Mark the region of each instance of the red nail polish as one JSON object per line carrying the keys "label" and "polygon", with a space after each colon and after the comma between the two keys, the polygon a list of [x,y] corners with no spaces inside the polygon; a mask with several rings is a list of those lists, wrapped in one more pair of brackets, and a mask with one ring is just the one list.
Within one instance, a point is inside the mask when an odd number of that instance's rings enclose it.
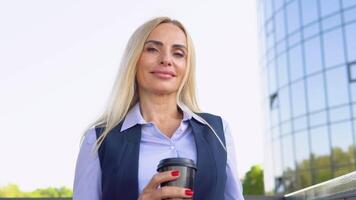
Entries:
{"label": "red nail polish", "polygon": [[180,173],[177,169],[176,171],[172,171],[171,174],[173,176],[179,176],[179,172]]}
{"label": "red nail polish", "polygon": [[194,192],[192,190],[188,189],[189,190],[185,190],[185,194],[189,196],[193,196]]}

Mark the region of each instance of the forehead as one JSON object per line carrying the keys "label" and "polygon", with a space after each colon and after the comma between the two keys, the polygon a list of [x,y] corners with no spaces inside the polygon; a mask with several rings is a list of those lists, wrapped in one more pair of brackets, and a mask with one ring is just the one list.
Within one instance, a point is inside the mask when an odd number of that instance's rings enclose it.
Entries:
{"label": "forehead", "polygon": [[155,28],[152,31],[149,35],[147,39],[148,40],[155,40],[163,42],[165,44],[177,44],[186,45],[186,38],[185,34],[182,29],[175,25],[171,23],[164,23],[159,25]]}

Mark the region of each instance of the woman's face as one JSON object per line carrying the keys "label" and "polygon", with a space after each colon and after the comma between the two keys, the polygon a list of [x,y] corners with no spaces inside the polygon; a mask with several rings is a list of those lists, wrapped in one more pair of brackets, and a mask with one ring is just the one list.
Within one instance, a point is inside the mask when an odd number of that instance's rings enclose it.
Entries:
{"label": "woman's face", "polygon": [[151,32],[146,41],[137,65],[137,72],[136,77],[140,93],[142,92],[163,95],[175,93],[177,92],[179,87],[186,72],[187,53],[186,37],[183,31],[175,25],[170,23],[164,23],[159,25]]}

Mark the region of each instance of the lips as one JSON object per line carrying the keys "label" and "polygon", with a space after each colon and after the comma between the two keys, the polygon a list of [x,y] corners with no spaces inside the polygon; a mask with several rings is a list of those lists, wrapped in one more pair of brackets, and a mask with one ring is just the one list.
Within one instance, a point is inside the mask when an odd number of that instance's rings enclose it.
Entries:
{"label": "lips", "polygon": [[174,77],[176,76],[174,72],[162,70],[155,70],[151,72],[152,74],[163,77]]}

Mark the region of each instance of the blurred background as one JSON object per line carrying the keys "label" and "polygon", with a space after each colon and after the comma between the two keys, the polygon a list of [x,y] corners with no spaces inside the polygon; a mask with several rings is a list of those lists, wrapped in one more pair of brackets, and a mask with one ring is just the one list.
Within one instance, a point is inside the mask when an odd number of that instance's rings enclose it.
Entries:
{"label": "blurred background", "polygon": [[277,195],[292,192],[355,171],[356,163],[355,139],[356,131],[354,116],[356,112],[356,0],[258,0],[186,1],[172,2],[160,0],[146,1],[72,1],[16,0],[12,1],[0,1],[0,124],[2,128],[0,135],[0,197],[56,197],[71,196],[75,165],[80,146],[80,140],[85,129],[103,110],[113,84],[125,45],[133,31],[144,22],[156,16],[168,16],[182,21],[192,36],[197,55],[197,89],[200,106],[204,111],[221,115],[230,124],[235,144],[238,173],[244,188],[244,195]]}

